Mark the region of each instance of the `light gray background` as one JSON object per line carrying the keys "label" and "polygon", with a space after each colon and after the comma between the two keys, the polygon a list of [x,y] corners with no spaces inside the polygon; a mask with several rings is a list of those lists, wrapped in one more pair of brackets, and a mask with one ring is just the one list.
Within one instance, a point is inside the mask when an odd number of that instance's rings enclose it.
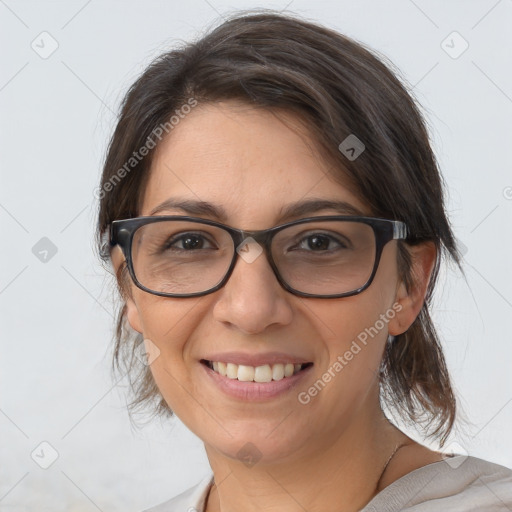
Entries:
{"label": "light gray background", "polygon": [[[179,39],[189,39],[232,9],[258,7],[287,8],[366,43],[392,60],[412,86],[427,115],[435,149],[449,189],[448,209],[457,236],[467,249],[465,260],[468,284],[455,271],[442,272],[434,316],[440,329],[451,373],[470,424],[459,425],[451,448],[512,467],[512,341],[510,331],[512,311],[512,179],[510,149],[512,137],[512,0],[461,1],[282,1],[253,3],[191,0],[185,2],[100,0],[46,1],[0,0],[0,53],[1,163],[0,218],[2,245],[0,256],[1,373],[0,420],[0,509],[8,511],[137,511],[166,499],[192,485],[209,472],[202,444],[178,422],[154,423],[138,431],[131,428],[125,408],[125,382],[112,383],[109,373],[113,302],[110,284],[92,250],[96,206],[93,191],[97,185],[104,152],[122,94],[150,60]],[[51,240],[58,252],[43,262],[31,251],[43,236]],[[38,446],[46,440],[59,455],[49,469],[41,469],[30,456],[35,448],[41,460],[50,457],[53,449]],[[41,32],[47,31],[59,46],[51,56],[43,58],[31,48],[32,41],[40,53],[51,49],[52,40]],[[459,56],[465,42],[451,32],[456,31],[470,46]]]}

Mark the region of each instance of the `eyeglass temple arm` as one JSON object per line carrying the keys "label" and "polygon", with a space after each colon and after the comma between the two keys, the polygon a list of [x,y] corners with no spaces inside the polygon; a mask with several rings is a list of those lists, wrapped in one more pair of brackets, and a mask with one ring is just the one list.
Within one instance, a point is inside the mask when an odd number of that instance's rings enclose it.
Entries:
{"label": "eyeglass temple arm", "polygon": [[408,235],[408,230],[407,226],[404,222],[398,221],[394,221],[393,224],[393,239],[406,239]]}

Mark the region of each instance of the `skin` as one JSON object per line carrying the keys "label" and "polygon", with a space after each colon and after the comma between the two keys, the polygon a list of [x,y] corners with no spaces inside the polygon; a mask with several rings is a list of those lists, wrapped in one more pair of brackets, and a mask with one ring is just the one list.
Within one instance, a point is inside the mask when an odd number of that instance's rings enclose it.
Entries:
{"label": "skin", "polygon": [[[387,420],[379,406],[378,371],[388,334],[397,335],[406,331],[421,310],[435,258],[435,248],[430,242],[410,249],[416,285],[407,292],[397,273],[397,241],[386,244],[375,279],[369,288],[356,296],[334,299],[296,297],[281,287],[263,255],[250,264],[240,257],[226,286],[208,296],[189,298],[167,298],[151,295],[131,285],[131,297],[127,301],[127,315],[130,325],[157,346],[161,354],[150,366],[159,390],[172,410],[203,441],[216,480],[207,501],[206,512],[329,510],[335,502],[340,510],[359,510],[380,490],[414,469],[442,459],[441,455],[413,441]],[[371,216],[366,204],[347,187],[334,182],[328,173],[329,166],[322,159],[293,114],[276,115],[232,101],[197,106],[157,148],[140,215],[147,215],[170,196],[204,200],[223,206],[229,215],[227,223],[237,228],[262,229],[275,226],[279,208],[289,203],[312,197],[342,199]],[[222,352],[237,350],[250,353],[280,351],[304,357],[315,364],[300,388],[259,404],[245,402],[226,396],[206,379],[199,361],[209,351]],[[402,308],[383,328],[306,406],[297,401],[297,392],[309,388],[350,346],[352,341],[395,304]],[[254,466],[248,468],[236,455],[248,441],[257,447],[260,458]],[[405,442],[409,444],[396,453],[377,487],[384,466],[397,444]],[[116,269],[124,260],[118,247],[112,254]],[[167,210],[158,214],[185,214],[178,210]],[[338,214],[326,209],[313,215]]]}

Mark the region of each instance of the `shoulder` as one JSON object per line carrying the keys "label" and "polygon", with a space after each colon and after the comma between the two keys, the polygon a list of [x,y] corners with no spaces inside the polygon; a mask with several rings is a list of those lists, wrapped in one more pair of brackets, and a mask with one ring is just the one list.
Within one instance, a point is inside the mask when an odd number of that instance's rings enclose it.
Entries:
{"label": "shoulder", "polygon": [[209,490],[213,482],[213,475],[210,474],[198,483],[171,499],[165,502],[143,511],[144,512],[203,512],[205,500]]}
{"label": "shoulder", "polygon": [[512,510],[512,470],[504,466],[476,457],[461,455],[456,455],[412,471],[385,488],[371,500],[362,512],[389,512],[397,510],[420,512],[436,511],[440,510],[458,512],[480,511],[493,512],[504,512]]}

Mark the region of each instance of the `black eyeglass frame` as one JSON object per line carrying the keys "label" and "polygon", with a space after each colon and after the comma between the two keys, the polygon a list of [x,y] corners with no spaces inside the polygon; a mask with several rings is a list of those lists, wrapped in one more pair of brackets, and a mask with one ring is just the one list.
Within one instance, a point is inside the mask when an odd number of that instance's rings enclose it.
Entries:
{"label": "black eyeglass frame", "polygon": [[[360,216],[322,216],[302,218],[264,230],[251,231],[238,229],[213,220],[187,216],[167,215],[169,216],[143,216],[134,218],[112,221],[110,228],[109,243],[111,247],[119,245],[124,255],[130,275],[135,285],[144,291],[158,296],[184,298],[202,296],[215,292],[226,284],[233,271],[239,255],[236,249],[241,245],[246,238],[251,237],[262,246],[268,261],[278,281],[284,289],[295,295],[302,297],[321,298],[338,298],[352,296],[360,293],[371,285],[379,265],[383,248],[390,241],[394,239],[406,239],[408,235],[408,230],[405,222],[394,220]],[[271,242],[276,233],[290,226],[318,221],[330,221],[344,221],[359,222],[372,226],[376,243],[374,265],[370,276],[364,285],[355,290],[339,294],[323,295],[305,293],[296,290],[287,284],[281,276],[271,254]],[[223,279],[214,287],[202,292],[196,292],[188,294],[177,294],[155,291],[146,287],[139,282],[135,274],[131,252],[134,233],[141,227],[151,223],[169,221],[172,220],[196,222],[221,228],[230,234],[235,248],[232,261]]]}

